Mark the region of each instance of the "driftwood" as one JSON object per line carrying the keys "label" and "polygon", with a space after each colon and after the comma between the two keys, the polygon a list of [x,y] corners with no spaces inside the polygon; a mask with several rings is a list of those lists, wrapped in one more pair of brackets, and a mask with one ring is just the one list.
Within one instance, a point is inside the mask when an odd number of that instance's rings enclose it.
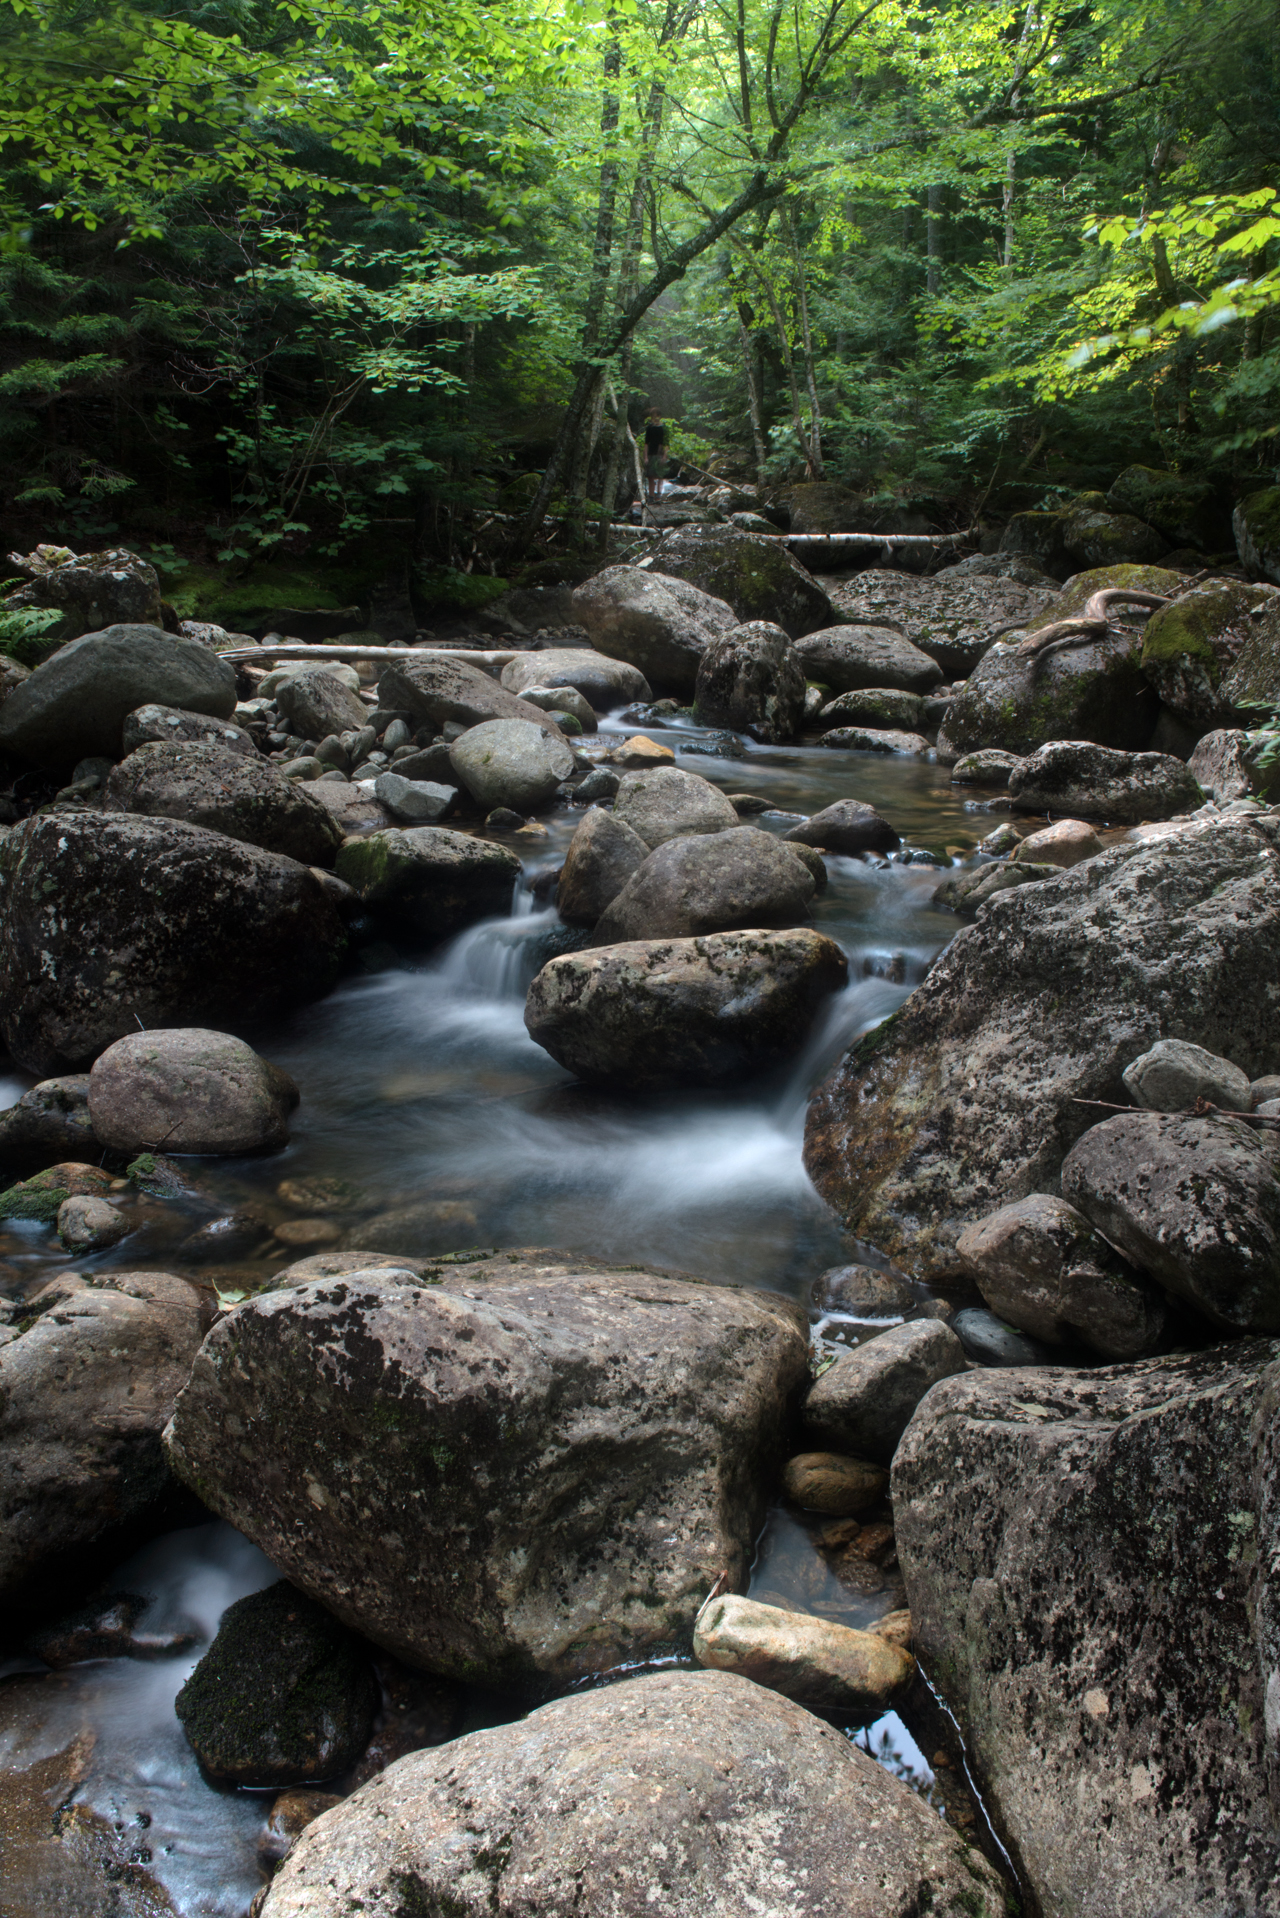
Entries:
{"label": "driftwood", "polygon": [[1131,588],[1109,588],[1093,593],[1080,613],[1041,629],[1023,640],[1016,649],[1019,656],[1034,656],[1056,644],[1068,641],[1078,641],[1105,637],[1108,628],[1110,609],[1118,604],[1132,604],[1154,611],[1171,604],[1169,597]]}
{"label": "driftwood", "polygon": [[[1220,1116],[1239,1120],[1254,1129],[1265,1130],[1280,1130],[1280,1118],[1253,1112],[1248,1113],[1222,1108],[1200,1097],[1194,1107],[1165,1116],[1189,1117]],[[1117,1113],[1133,1113],[1151,1109],[1076,1097],[1071,1102],[1085,1107]]]}
{"label": "driftwood", "polygon": [[251,663],[279,660],[321,663],[327,660],[340,662],[368,660],[383,663],[410,660],[425,653],[472,663],[489,672],[498,671],[522,654],[513,649],[487,650],[439,646],[392,647],[372,645],[285,642],[278,644],[265,643],[251,648],[228,649],[219,656],[236,663]]}

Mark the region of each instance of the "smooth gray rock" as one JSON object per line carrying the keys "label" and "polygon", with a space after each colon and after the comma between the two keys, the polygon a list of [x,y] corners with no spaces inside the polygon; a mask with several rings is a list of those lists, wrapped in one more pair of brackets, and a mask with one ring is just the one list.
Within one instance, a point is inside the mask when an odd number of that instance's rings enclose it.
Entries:
{"label": "smooth gray rock", "polygon": [[440,826],[379,830],[344,842],[336,863],[337,876],[349,884],[371,911],[398,927],[431,941],[446,938],[479,920],[508,913],[521,869],[520,860],[506,848]]}
{"label": "smooth gray rock", "polygon": [[493,719],[520,719],[537,725],[543,732],[560,738],[559,730],[550,716],[514,696],[481,669],[458,659],[444,658],[428,649],[414,649],[383,669],[378,685],[378,696],[383,709],[408,713],[416,727],[428,721],[441,728],[450,723],[468,728]]}
{"label": "smooth gray rock", "polygon": [[1055,1190],[1064,1154],[1095,1117],[1080,1099],[1127,1104],[1121,1073],[1136,1056],[1169,1031],[1190,1033],[1255,1076],[1280,1068],[1280,1038],[1272,1009],[1280,992],[1280,820],[1240,817],[1197,823],[1157,840],[1122,842],[1052,879],[1011,889],[988,901],[979,920],[957,936],[895,1017],[858,1042],[810,1104],[805,1155],[810,1177],[847,1226],[916,1278],[953,1269],[955,1238],[967,1223],[1032,1192]]}
{"label": "smooth gray rock", "polygon": [[1275,1134],[1253,1129],[1236,1117],[1189,1118],[1154,1112],[1134,1112],[1095,1125],[1077,1141],[1062,1164],[1062,1192],[1113,1245],[1167,1289],[1205,1314],[1216,1325],[1230,1332],[1280,1332],[1280,1146]]}
{"label": "smooth gray rock", "polygon": [[228,1033],[198,1028],[169,1028],[128,1034],[102,1052],[89,1074],[89,1114],[96,1135],[105,1146],[134,1155],[143,1150],[230,1156],[280,1148],[288,1141],[288,1117],[300,1101],[297,1086],[285,1071],[259,1056],[244,1041]]}
{"label": "smooth gray rock", "polygon": [[467,731],[451,745],[449,757],[456,776],[480,806],[486,809],[505,805],[525,816],[538,810],[553,798],[560,783],[574,771],[573,751],[563,737],[549,736],[525,719],[504,718],[487,721]]}
{"label": "smooth gray rock", "polygon": [[824,705],[819,712],[815,729],[825,731],[846,727],[921,732],[925,702],[918,694],[892,688],[871,688],[841,694]]}
{"label": "smooth gray rock", "polygon": [[548,687],[539,683],[525,688],[520,695],[530,704],[553,715],[562,714],[577,721],[581,732],[589,734],[598,730],[595,712],[587,698],[570,685]]}
{"label": "smooth gray rock", "polygon": [[124,722],[137,708],[152,702],[221,719],[229,718],[237,704],[234,668],[199,642],[167,633],[159,626],[119,624],[69,642],[18,684],[0,708],[0,747],[26,759],[64,765],[90,755],[121,756]]}
{"label": "smooth gray rock", "polygon": [[138,747],[109,774],[104,791],[105,812],[180,820],[290,858],[304,865],[331,866],[342,836],[331,815],[306,784],[289,780],[279,768],[262,757],[250,758],[214,743],[153,743]]}
{"label": "smooth gray rock", "polygon": [[513,1723],[408,1757],[305,1831],[269,1890],[262,1918],[345,1918],[352,1910],[391,1914],[409,1884],[425,1910],[475,1918],[501,1910],[567,1918],[575,1903],[585,1918],[740,1918],[747,1911],[774,1918],[906,1918],[926,1885],[931,1918],[1001,1918],[1004,1890],[991,1867],[918,1796],[845,1737],[801,1706],[732,1673],[659,1672],[557,1701]]}
{"label": "smooth gray rock", "polygon": [[994,1315],[1048,1345],[1085,1343],[1106,1357],[1115,1360],[1141,1358],[1154,1350],[1163,1332],[1166,1314],[1159,1293],[1093,1229],[1088,1220],[1063,1199],[1036,1193],[966,1227],[955,1245],[959,1263],[975,1282]]}
{"label": "smooth gray rock", "polygon": [[[533,1251],[489,1254],[431,1269],[423,1283],[404,1272],[369,1270],[331,1279],[296,1281],[249,1301],[214,1327],[177,1405],[168,1444],[173,1466],[209,1506],[257,1543],[288,1578],[352,1626],[416,1666],[493,1685],[565,1684],[683,1640],[710,1584],[725,1567],[734,1583],[744,1578],[782,1443],[788,1400],[805,1370],[804,1314],[780,1296]],[[262,1471],[259,1433],[271,1432],[271,1471]]]}
{"label": "smooth gray rock", "polygon": [[838,614],[859,624],[890,626],[940,665],[947,680],[967,677],[992,643],[997,628],[1041,616],[1056,596],[1057,582],[1020,558],[973,555],[985,567],[1005,567],[1005,573],[975,572],[967,560],[928,578],[889,568],[869,568],[830,588]]}
{"label": "smooth gray rock", "polygon": [[976,1363],[990,1367],[1033,1367],[1052,1363],[1055,1355],[1051,1348],[1027,1336],[985,1308],[969,1306],[955,1312],[949,1322],[967,1357]]}
{"label": "smooth gray rock", "polygon": [[847,961],[835,942],[806,928],[793,931],[739,931],[678,940],[637,941],[562,955],[550,961],[531,983],[524,1020],[531,1037],[568,1070],[586,1081],[645,1088],[684,1084],[716,1084],[775,1067],[798,1052],[827,998],[847,982]]}
{"label": "smooth gray rock", "polygon": [[1179,1112],[1192,1108],[1202,1098],[1224,1109],[1249,1112],[1252,1104],[1250,1079],[1239,1067],[1200,1046],[1181,1039],[1160,1039],[1125,1068],[1122,1081],[1137,1105],[1154,1111]]}
{"label": "smooth gray rock", "polygon": [[174,1488],[159,1441],[204,1336],[206,1322],[199,1294],[182,1279],[160,1272],[112,1271],[89,1282],[80,1273],[62,1272],[28,1295],[25,1328],[0,1348],[0,1595],[10,1616],[52,1604],[64,1608],[77,1589],[92,1585],[111,1551],[118,1557]]}
{"label": "smooth gray rock", "polygon": [[809,917],[816,887],[814,878],[798,855],[772,835],[741,824],[730,832],[669,840],[645,856],[610,903],[596,927],[596,941],[605,946],[621,941],[687,937],[746,928],[795,926]]}
{"label": "smooth gray rock", "polygon": [[736,829],[739,823],[736,811],[720,789],[701,777],[674,767],[661,766],[650,770],[623,774],[615,798],[614,815],[635,831],[651,850],[674,838]]}
{"label": "smooth gray rock", "polygon": [[939,1384],[915,1415],[893,1462],[894,1521],[920,1661],[959,1722],[996,1823],[1041,1909],[1052,1918],[1171,1918],[1172,1913],[1270,1913],[1276,1907],[1277,1859],[1269,1786],[1276,1773],[1262,1674],[1277,1669],[1273,1623],[1261,1667],[1252,1618],[1261,1593],[1275,1606],[1274,1509],[1254,1491],[1250,1426],[1255,1417],[1275,1454],[1274,1343],[1252,1342],[1110,1368],[976,1373]]}
{"label": "smooth gray rock", "polygon": [[902,844],[899,835],[875,809],[865,802],[850,799],[836,802],[814,814],[783,836],[785,841],[821,848],[834,855],[855,856],[867,851],[881,853],[897,849]]}
{"label": "smooth gray rock", "polygon": [[763,619],[732,628],[711,641],[699,661],[694,704],[699,724],[742,732],[766,744],[790,740],[799,732],[804,714],[805,673],[784,629]]}
{"label": "smooth gray rock", "polygon": [[701,656],[712,639],[740,623],[732,608],[724,601],[683,580],[671,578],[637,566],[614,566],[604,570],[574,590],[572,605],[575,619],[585,627],[599,652],[634,668],[655,692],[693,696]]}
{"label": "smooth gray rock", "polygon": [[502,669],[501,686],[518,696],[528,687],[575,689],[598,712],[607,712],[619,706],[652,699],[652,691],[644,674],[624,660],[612,658],[586,647],[551,648],[519,656]]}
{"label": "smooth gray rock", "polygon": [[838,695],[868,689],[890,688],[923,695],[944,681],[943,669],[900,633],[888,627],[836,625],[809,634],[796,645],[806,676],[830,686]]}
{"label": "smooth gray rock", "polygon": [[948,1326],[933,1319],[897,1324],[841,1356],[821,1374],[809,1392],[802,1414],[807,1432],[821,1445],[888,1463],[919,1402],[936,1382],[966,1369],[962,1344]]}
{"label": "smooth gray rock", "polygon": [[301,739],[320,740],[331,734],[360,730],[366,722],[368,710],[356,694],[330,670],[318,665],[295,673],[284,679],[275,691],[276,705]]}
{"label": "smooth gray rock", "polygon": [[667,534],[652,559],[643,563],[662,575],[690,583],[731,606],[738,622],[769,621],[778,624],[793,640],[831,622],[835,615],[829,597],[821,585],[779,540],[744,532],[732,526],[692,526]]}
{"label": "smooth gray rock", "polygon": [[1041,746],[1011,769],[1007,786],[1012,804],[1025,810],[1101,818],[1119,824],[1165,819],[1199,808],[1205,798],[1188,766],[1172,756],[1149,752],[1123,752],[1084,740],[1060,740]]}
{"label": "smooth gray rock", "polygon": [[558,883],[556,904],[561,918],[569,925],[589,927],[594,925],[640,865],[649,857],[649,847],[632,828],[609,812],[593,805],[585,814],[568,847]]}
{"label": "smooth gray rock", "polygon": [[433,781],[410,779],[393,770],[379,774],[374,781],[374,796],[396,820],[410,825],[431,824],[443,817],[457,797],[457,788]]}
{"label": "smooth gray rock", "polygon": [[982,784],[998,787],[1007,787],[1012,773],[1022,762],[1019,755],[998,749],[989,748],[967,754],[953,765],[951,775],[952,784]]}
{"label": "smooth gray rock", "polygon": [[0,1028],[12,1054],[26,1069],[45,1075],[86,1067],[112,1041],[141,1028],[202,1024],[221,1030],[266,1018],[325,994],[336,981],[347,943],[342,921],[320,878],[301,863],[190,824],[165,818],[70,813],[32,817],[0,841]]}
{"label": "smooth gray rock", "polygon": [[258,749],[249,733],[243,726],[208,715],[188,712],[169,706],[151,703],[140,707],[125,718],[122,729],[122,748],[126,755],[145,745],[155,743],[198,743],[221,746],[226,751],[254,759],[259,758]]}

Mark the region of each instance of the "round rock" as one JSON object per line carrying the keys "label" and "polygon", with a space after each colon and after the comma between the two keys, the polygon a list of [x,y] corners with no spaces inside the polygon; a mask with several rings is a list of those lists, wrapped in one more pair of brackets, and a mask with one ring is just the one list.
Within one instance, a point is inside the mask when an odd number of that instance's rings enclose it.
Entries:
{"label": "round rock", "polygon": [[888,1464],[919,1402],[934,1384],[965,1369],[964,1351],[957,1336],[944,1324],[932,1319],[896,1325],[840,1357],[817,1379],[805,1403],[802,1418],[811,1435],[836,1448]]}
{"label": "round rock", "polygon": [[18,685],[0,707],[0,746],[24,758],[69,764],[89,755],[121,756],[124,721],[138,708],[152,702],[228,720],[237,705],[234,667],[198,641],[170,634],[158,626],[120,624],[88,634],[63,646]]}
{"label": "round rock", "polygon": [[176,1153],[231,1155],[277,1149],[288,1141],[288,1114],[297,1106],[299,1094],[291,1078],[233,1035],[201,1028],[180,1028],[129,1034],[106,1049],[95,1062],[89,1076],[89,1114],[97,1137],[108,1147],[132,1153],[147,1149]]}
{"label": "round rock", "polygon": [[740,821],[732,805],[720,790],[702,777],[670,766],[659,766],[651,770],[624,774],[615,800],[614,815],[633,829],[651,850],[667,841],[680,836],[722,832],[737,827]]}
{"label": "round rock", "polygon": [[802,859],[772,835],[751,827],[737,826],[730,832],[669,840],[648,855],[629,877],[600,919],[596,935],[602,945],[631,940],[687,937],[747,928],[792,926],[808,918],[817,884]]}
{"label": "round rock", "polygon": [[449,756],[454,772],[476,802],[487,810],[504,805],[525,816],[545,805],[574,770],[573,751],[560,735],[547,735],[534,724],[522,719],[498,718],[471,728],[451,745]]}
{"label": "round rock", "polygon": [[1255,1102],[1250,1078],[1239,1067],[1198,1045],[1179,1039],[1161,1039],[1137,1058],[1123,1071],[1123,1082],[1137,1105],[1150,1110],[1169,1112],[1189,1111],[1201,1098],[1223,1109],[1248,1112]]}
{"label": "round rock", "polygon": [[901,846],[900,836],[870,804],[849,798],[826,807],[786,833],[783,839],[823,849],[835,855],[855,856],[865,852],[889,852]]}

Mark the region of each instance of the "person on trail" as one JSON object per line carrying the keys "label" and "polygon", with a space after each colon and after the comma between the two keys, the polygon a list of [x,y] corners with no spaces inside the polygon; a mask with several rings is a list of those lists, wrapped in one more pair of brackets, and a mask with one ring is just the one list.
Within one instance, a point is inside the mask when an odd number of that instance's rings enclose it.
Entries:
{"label": "person on trail", "polygon": [[660,410],[655,404],[649,409],[644,430],[645,434],[645,472],[647,484],[647,498],[650,503],[656,502],[660,497],[667,464],[668,440],[667,428],[662,418]]}

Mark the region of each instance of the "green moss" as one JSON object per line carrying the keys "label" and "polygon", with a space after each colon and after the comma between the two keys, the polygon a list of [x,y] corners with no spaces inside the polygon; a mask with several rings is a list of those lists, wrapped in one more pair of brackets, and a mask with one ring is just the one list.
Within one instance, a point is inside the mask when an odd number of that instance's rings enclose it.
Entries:
{"label": "green moss", "polygon": [[1259,553],[1280,551],[1280,488],[1268,488],[1248,496],[1241,504],[1238,510],[1244,523],[1248,539]]}
{"label": "green moss", "polygon": [[70,1195],[67,1187],[40,1184],[39,1178],[17,1184],[0,1194],[0,1217],[24,1220],[32,1220],[50,1224],[55,1223],[60,1206]]}
{"label": "green moss", "polygon": [[238,578],[218,567],[193,563],[166,584],[166,595],[181,617],[206,620],[237,631],[258,624],[276,610],[291,609],[337,610],[364,602],[377,569],[358,566],[261,564]]}
{"label": "green moss", "polygon": [[1170,597],[1183,587],[1183,575],[1162,567],[1144,564],[1119,564],[1098,567],[1076,574],[1054,602],[1027,630],[1029,634],[1083,610],[1088,599],[1096,592],[1104,589],[1126,587]]}
{"label": "green moss", "polygon": [[424,613],[441,612],[467,613],[478,610],[504,595],[510,588],[511,580],[480,574],[469,574],[447,568],[416,568],[414,577],[415,598]]}

